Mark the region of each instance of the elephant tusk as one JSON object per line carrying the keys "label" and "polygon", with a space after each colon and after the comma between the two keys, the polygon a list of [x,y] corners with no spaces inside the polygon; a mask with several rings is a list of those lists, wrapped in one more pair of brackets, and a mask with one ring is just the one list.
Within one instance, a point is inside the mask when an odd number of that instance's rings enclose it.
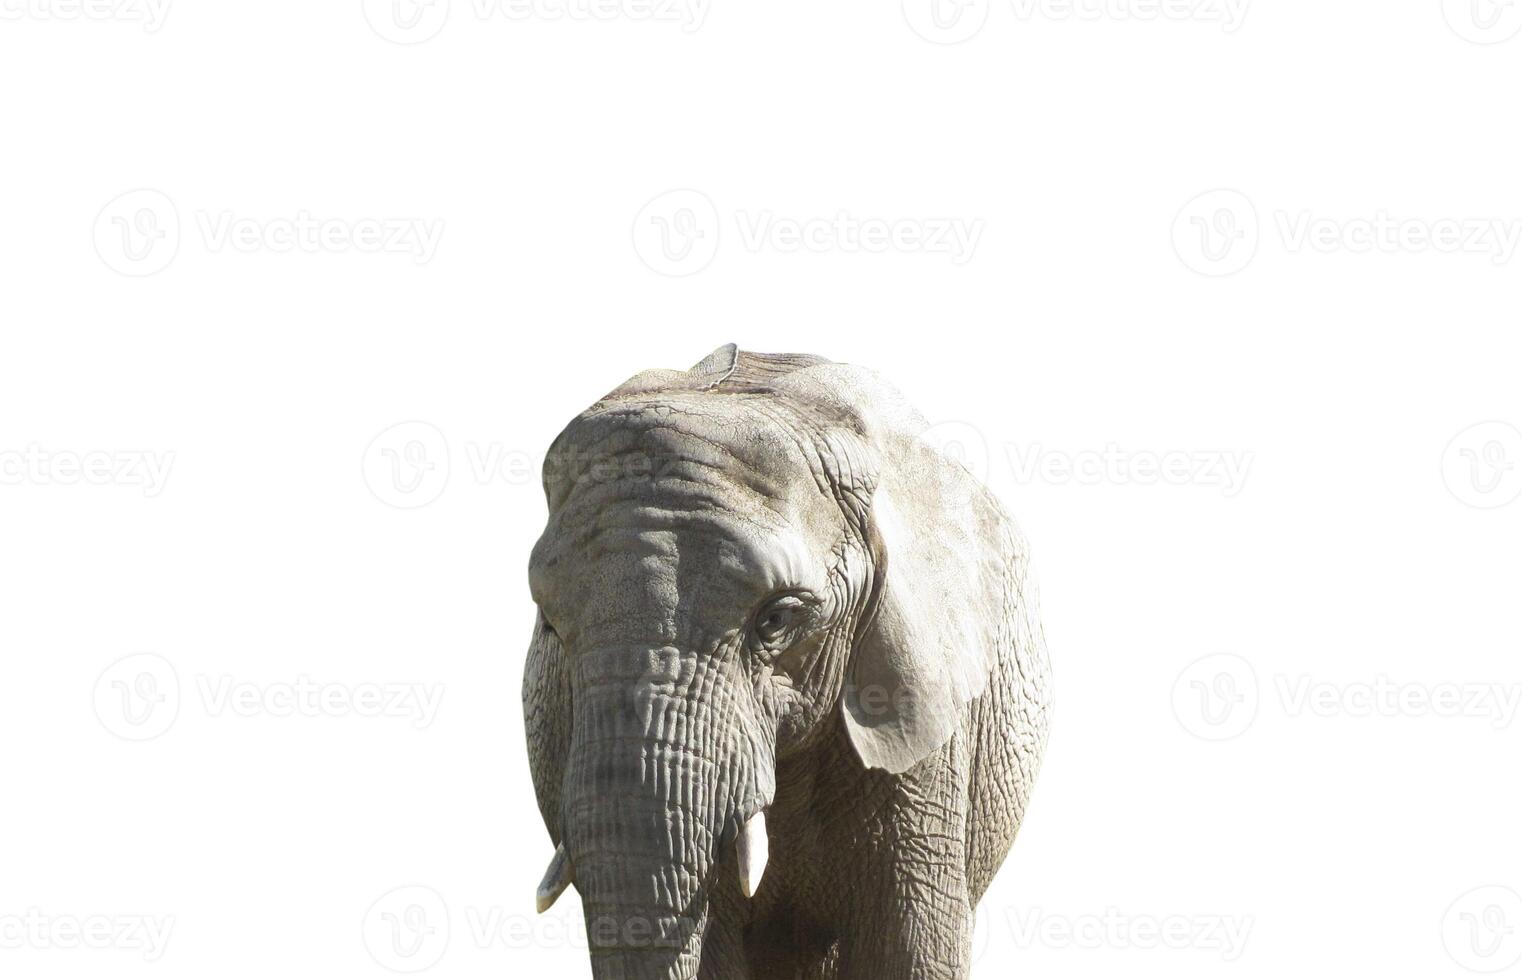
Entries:
{"label": "elephant tusk", "polygon": [[745,822],[737,839],[737,851],[739,875],[742,892],[748,898],[753,897],[758,889],[766,869],[769,853],[768,837],[764,812],[758,811]]}
{"label": "elephant tusk", "polygon": [[541,914],[549,909],[566,889],[572,880],[572,868],[563,842],[557,849],[537,890],[536,903],[537,913]]}

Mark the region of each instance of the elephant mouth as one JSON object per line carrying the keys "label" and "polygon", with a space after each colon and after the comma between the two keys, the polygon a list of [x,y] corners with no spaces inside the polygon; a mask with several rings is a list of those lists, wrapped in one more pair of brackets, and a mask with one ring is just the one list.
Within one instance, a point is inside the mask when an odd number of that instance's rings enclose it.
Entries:
{"label": "elephant mouth", "polygon": [[[741,893],[747,898],[753,898],[758,891],[769,860],[769,841],[764,810],[760,809],[744,820],[735,841],[736,865]],[[536,891],[536,912],[541,914],[549,910],[575,880],[574,868],[567,852],[565,844],[561,843],[556,849]]]}

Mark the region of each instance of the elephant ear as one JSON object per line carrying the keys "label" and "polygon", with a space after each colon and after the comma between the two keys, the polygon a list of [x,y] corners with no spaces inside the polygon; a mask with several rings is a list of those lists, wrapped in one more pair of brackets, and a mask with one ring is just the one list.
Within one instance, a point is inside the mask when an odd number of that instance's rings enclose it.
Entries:
{"label": "elephant ear", "polygon": [[1004,511],[977,478],[935,444],[933,431],[896,391],[863,370],[834,365],[807,372],[845,403],[839,406],[856,420],[866,483],[872,484],[864,522],[874,561],[872,593],[858,629],[842,699],[845,728],[864,765],[901,774],[944,745],[961,724],[967,704],[983,693],[997,658],[997,645],[1009,631],[1015,531]]}
{"label": "elephant ear", "polygon": [[535,628],[526,662],[522,694],[529,765],[539,807],[553,842],[558,845],[562,838],[562,800],[564,771],[571,738],[571,692],[565,666],[565,657],[559,639],[540,618]]}

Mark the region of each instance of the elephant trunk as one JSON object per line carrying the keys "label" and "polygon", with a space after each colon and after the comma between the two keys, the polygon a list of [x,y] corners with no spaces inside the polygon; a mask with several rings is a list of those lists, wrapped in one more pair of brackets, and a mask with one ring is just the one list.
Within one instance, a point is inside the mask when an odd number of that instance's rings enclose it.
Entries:
{"label": "elephant trunk", "polygon": [[[746,822],[770,800],[756,771],[757,766],[727,687],[710,674],[716,666],[668,648],[631,652],[626,650],[579,659],[572,737],[566,775],[563,843],[585,911],[593,974],[599,980],[673,980],[696,977],[707,946],[728,942],[729,937],[709,937],[709,905],[717,899],[735,900],[741,889],[736,863],[748,863],[756,877],[754,846],[746,850]],[[710,948],[708,958],[729,959],[730,951]],[[731,870],[722,879],[715,873],[722,864]],[[735,857],[736,847],[748,860]]]}

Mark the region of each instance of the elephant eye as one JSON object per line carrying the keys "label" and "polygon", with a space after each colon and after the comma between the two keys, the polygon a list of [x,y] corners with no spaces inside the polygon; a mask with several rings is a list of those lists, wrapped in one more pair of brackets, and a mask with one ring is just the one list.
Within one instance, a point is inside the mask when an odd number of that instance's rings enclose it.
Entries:
{"label": "elephant eye", "polygon": [[796,629],[805,620],[809,605],[801,596],[789,594],[772,599],[758,610],[753,624],[753,633],[763,646],[772,647],[780,645],[789,640]]}

